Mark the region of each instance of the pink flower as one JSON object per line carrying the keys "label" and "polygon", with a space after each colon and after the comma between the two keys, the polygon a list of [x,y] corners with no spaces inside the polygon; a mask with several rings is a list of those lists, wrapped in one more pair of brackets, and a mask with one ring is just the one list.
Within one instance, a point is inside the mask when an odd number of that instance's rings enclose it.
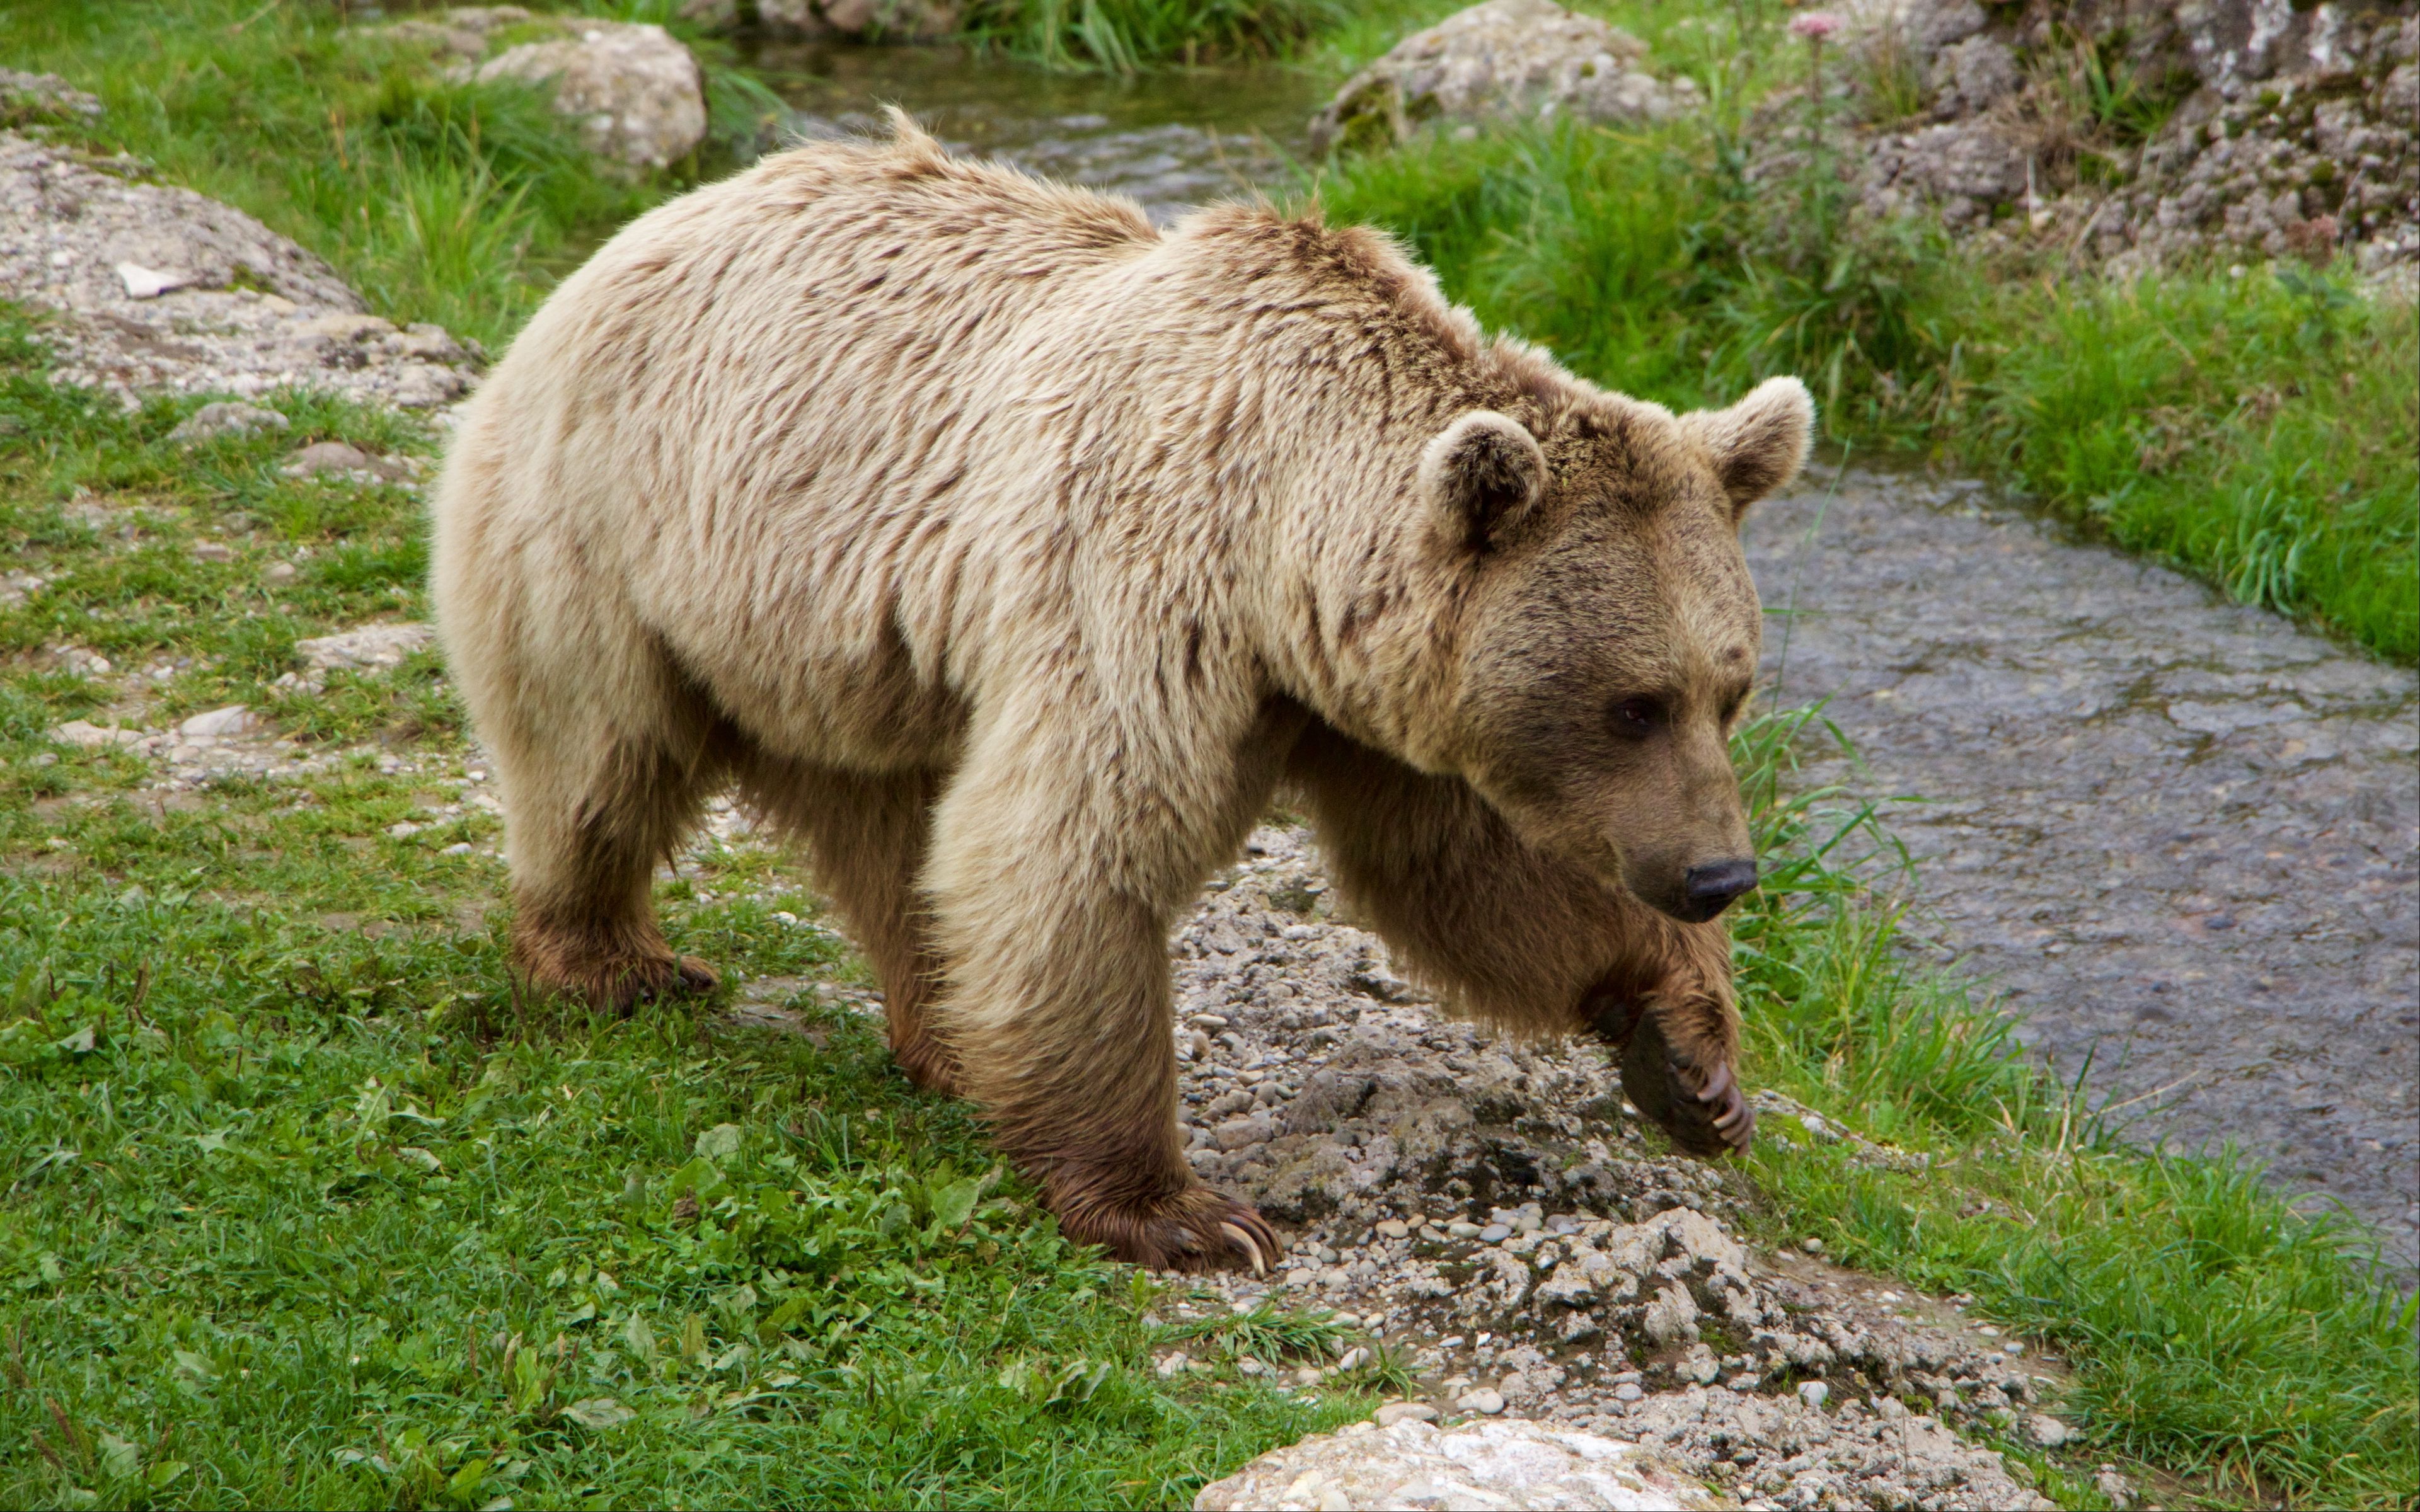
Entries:
{"label": "pink flower", "polygon": [[1807,39],[1811,42],[1820,43],[1842,27],[1843,22],[1838,15],[1824,11],[1812,11],[1796,16],[1790,22],[1788,29],[1792,35]]}

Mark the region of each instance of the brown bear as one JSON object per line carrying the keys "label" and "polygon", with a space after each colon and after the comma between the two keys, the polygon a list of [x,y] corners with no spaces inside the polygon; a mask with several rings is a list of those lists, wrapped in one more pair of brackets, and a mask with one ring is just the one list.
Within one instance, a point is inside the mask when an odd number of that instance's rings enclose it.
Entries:
{"label": "brown bear", "polygon": [[1344,896],[1452,1006],[1520,1033],[1599,1032],[1621,1044],[1631,1096],[1693,1150],[1745,1146],[1724,908],[1756,875],[1726,741],[1759,666],[1760,608],[1735,533],[1744,508],[1794,476],[1807,447],[1811,405],[1797,381],[1771,380],[1730,409],[1683,415],[1594,388],[1520,342],[1489,337],[1384,235],[1235,204],[1199,210],[1163,234],[1129,203],[952,157],[901,116],[892,140],[802,147],[653,211],[619,234],[546,301],[463,414],[436,503],[434,580],[441,631],[504,801],[519,966],[537,985],[608,1005],[715,983],[708,965],[670,950],[651,912],[651,873],[725,784],[794,835],[885,984],[891,1047],[915,1081],[973,1099],[1072,1236],[1155,1267],[1268,1262],[1280,1247],[1256,1211],[1197,1180],[1179,1139],[1167,940],[1172,922],[1282,788],[1310,813]]}

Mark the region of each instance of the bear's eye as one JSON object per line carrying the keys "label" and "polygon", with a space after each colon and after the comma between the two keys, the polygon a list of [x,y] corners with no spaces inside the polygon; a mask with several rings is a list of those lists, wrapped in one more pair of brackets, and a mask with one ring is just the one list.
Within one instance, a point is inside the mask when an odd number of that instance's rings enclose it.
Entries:
{"label": "bear's eye", "polygon": [[1664,720],[1665,712],[1660,702],[1652,697],[1634,696],[1617,702],[1612,710],[1611,724],[1615,733],[1629,739],[1643,739],[1652,735]]}

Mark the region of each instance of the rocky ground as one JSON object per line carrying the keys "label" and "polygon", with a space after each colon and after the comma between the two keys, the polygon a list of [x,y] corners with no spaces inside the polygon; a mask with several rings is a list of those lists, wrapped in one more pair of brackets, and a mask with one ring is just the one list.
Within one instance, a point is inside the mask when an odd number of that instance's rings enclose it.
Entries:
{"label": "rocky ground", "polygon": [[[1772,193],[1792,193],[1820,146],[1822,171],[1848,180],[1850,197],[1872,216],[1922,215],[1978,246],[2089,256],[2120,271],[2222,255],[2354,259],[2363,270],[2406,285],[2420,252],[2420,18],[2412,0],[2289,6],[2260,0],[2117,4],[2095,0],[1846,0],[1793,18],[1792,49],[1775,60],[1792,79],[1767,98],[1748,131],[1749,176]],[[1427,127],[1470,131],[1481,120],[1573,117],[1612,123],[1657,120],[1701,108],[1705,97],[1688,79],[1655,77],[1637,39],[1543,0],[1490,0],[1408,38],[1345,85],[1312,122],[1313,147],[1382,147]],[[1740,56],[1726,20],[1684,18],[1674,30],[1711,30],[1716,56]]]}
{"label": "rocky ground", "polygon": [[2420,1257],[2420,681],[2153,564],[2075,539],[1971,485],[1854,474],[1838,490],[1809,483],[1751,515],[1745,539],[1773,621],[1767,660],[1784,703],[1822,699],[1866,764],[1822,753],[1804,779],[1923,800],[1894,806],[1887,821],[1916,856],[1928,930],[1949,960],[2003,994],[2031,1044],[2066,1075],[2092,1064],[2088,1088],[2142,1138],[2191,1149],[2234,1139],[2321,1205],[2333,1197],[2381,1228],[2407,1273]]}
{"label": "rocky ground", "polygon": [[[1973,0],[1852,0],[1827,91],[1827,105],[1854,133],[1837,162],[1874,214],[1929,211],[1955,234],[2000,244],[2087,255],[2119,273],[2217,254],[2328,261],[2341,253],[2373,274],[2409,268],[2420,255],[2420,16],[2412,3],[2283,6],[2254,0],[2121,5],[2093,0],[2028,0],[1986,8]],[[1761,176],[1776,182],[1799,170],[1806,94],[1773,101]]]}

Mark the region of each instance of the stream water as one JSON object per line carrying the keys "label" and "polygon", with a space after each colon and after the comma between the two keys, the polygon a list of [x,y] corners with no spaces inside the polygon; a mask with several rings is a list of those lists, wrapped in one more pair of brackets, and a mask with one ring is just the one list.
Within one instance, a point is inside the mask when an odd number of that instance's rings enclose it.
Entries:
{"label": "stream water", "polygon": [[1119,193],[1137,200],[1161,224],[1194,204],[1263,193],[1282,197],[1297,183],[1295,165],[1311,116],[1326,96],[1318,81],[1300,71],[1274,67],[1206,69],[1130,77],[1055,73],[948,48],[764,42],[747,55],[746,64],[793,108],[792,129],[808,137],[879,131],[883,106],[898,104],[955,150],[1004,160],[1055,179]]}
{"label": "stream water", "polygon": [[[1835,496],[1813,483],[1759,510],[1746,538],[1767,605],[1795,609],[1765,669],[1789,703],[1824,698],[1862,761],[1822,763],[1807,776],[1878,795],[1913,795],[1893,819],[1918,859],[1931,943],[2024,1014],[2024,1041],[2144,1139],[2199,1149],[2229,1138],[2247,1148],[2287,1189],[2334,1199],[2379,1227],[2406,1274],[2420,1257],[2420,681],[1992,501],[1985,486],[1867,474]],[[954,147],[1136,198],[1162,224],[1191,203],[1298,186],[1295,157],[1323,91],[1309,77],[1274,67],[1119,78],[1055,75],[948,50],[812,45],[761,48],[750,60],[810,136],[878,129],[881,105],[899,103]]]}

